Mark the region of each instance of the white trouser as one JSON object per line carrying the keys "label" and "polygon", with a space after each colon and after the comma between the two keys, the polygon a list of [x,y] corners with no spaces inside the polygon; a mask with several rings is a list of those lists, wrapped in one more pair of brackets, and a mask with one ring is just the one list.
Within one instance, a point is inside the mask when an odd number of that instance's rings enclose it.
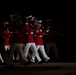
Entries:
{"label": "white trouser", "polygon": [[31,48],[33,55],[37,58],[38,62],[42,61],[38,53],[36,48],[36,44],[34,43],[27,43],[24,49],[25,56],[27,57],[29,52],[30,47]]}
{"label": "white trouser", "polygon": [[[5,51],[10,50],[10,46],[5,45],[5,47],[4,45]],[[13,55],[13,60],[15,60],[14,53]]]}
{"label": "white trouser", "polygon": [[4,48],[4,44],[0,44],[0,52],[2,57],[5,64],[5,66],[10,66],[12,63],[9,61],[7,53]]}
{"label": "white trouser", "polygon": [[4,47],[6,51],[9,50],[10,50],[10,44],[9,46],[5,45]]}
{"label": "white trouser", "polygon": [[2,57],[0,52],[0,59],[3,64],[4,61]]}
{"label": "white trouser", "polygon": [[[10,46],[5,45],[5,47],[4,45],[5,51],[10,50]],[[2,62],[3,63],[4,62],[2,57],[0,53],[0,59]]]}
{"label": "white trouser", "polygon": [[[47,55],[44,48],[44,45],[37,45],[37,52],[39,50],[41,54],[45,61],[49,60],[50,59]],[[35,56],[33,54],[32,56],[32,60],[35,60]]]}

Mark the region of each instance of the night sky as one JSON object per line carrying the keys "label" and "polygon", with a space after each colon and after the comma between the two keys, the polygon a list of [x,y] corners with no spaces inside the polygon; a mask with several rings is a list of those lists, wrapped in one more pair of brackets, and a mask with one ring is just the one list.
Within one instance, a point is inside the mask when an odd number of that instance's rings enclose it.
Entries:
{"label": "night sky", "polygon": [[49,0],[42,1],[38,0],[39,1],[35,1],[31,0],[33,1],[25,0],[26,1],[22,0],[18,1],[14,0],[16,1],[12,0],[14,1],[10,0],[12,1],[6,1],[0,2],[0,20],[2,20],[6,19],[9,14],[13,13],[17,13],[23,15],[31,15],[32,13],[32,15],[40,17],[41,19],[45,18],[43,19],[48,18],[52,18],[56,24],[57,23],[66,24],[66,22],[68,27],[68,22],[70,26],[73,21],[75,20],[73,18],[75,15],[74,16],[75,12],[74,7],[75,9],[74,3],[72,6],[72,1],[70,5],[70,0],[68,4],[68,2],[60,1],[53,1],[55,2],[51,1],[47,1]]}
{"label": "night sky", "polygon": [[1,15],[0,19],[3,19],[7,17],[7,15],[9,15],[11,13],[18,13],[24,15],[32,15],[30,14],[37,16],[41,18],[52,18],[55,20],[53,21],[64,23],[66,19],[67,17],[68,19],[68,13],[70,8],[66,7],[66,3],[65,5],[62,1],[62,3],[58,3],[54,2],[56,3],[53,2],[53,3],[50,1],[45,1],[47,0],[40,2],[42,1],[29,1],[25,0],[27,1],[5,1],[1,3],[0,8],[1,8],[0,11],[0,17]]}
{"label": "night sky", "polygon": [[41,19],[52,18],[54,22],[55,23],[57,24],[61,24],[65,25],[65,29],[68,31],[71,29],[69,28],[74,28],[75,24],[75,18],[74,20],[75,16],[75,6],[74,1],[72,4],[72,1],[67,2],[63,1],[52,1],[48,0],[50,1],[47,0],[43,1],[40,0],[36,1],[38,0],[33,1],[33,0],[32,1],[28,0],[20,0],[16,1],[16,0],[11,1],[13,0],[7,1],[9,0],[4,1],[2,0],[0,3],[0,20],[4,20],[7,19],[8,15],[12,13],[17,13],[23,15],[29,15],[33,14],[31,15],[37,16]]}

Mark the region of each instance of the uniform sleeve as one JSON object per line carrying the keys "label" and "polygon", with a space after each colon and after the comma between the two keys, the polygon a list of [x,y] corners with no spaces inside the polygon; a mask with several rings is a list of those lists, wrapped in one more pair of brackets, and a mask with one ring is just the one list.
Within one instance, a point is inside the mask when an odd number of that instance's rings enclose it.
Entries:
{"label": "uniform sleeve", "polygon": [[25,32],[26,31],[28,31],[30,29],[29,25],[24,25]]}
{"label": "uniform sleeve", "polygon": [[4,31],[2,32],[3,36],[7,38],[8,37],[10,37],[10,34],[6,31]]}

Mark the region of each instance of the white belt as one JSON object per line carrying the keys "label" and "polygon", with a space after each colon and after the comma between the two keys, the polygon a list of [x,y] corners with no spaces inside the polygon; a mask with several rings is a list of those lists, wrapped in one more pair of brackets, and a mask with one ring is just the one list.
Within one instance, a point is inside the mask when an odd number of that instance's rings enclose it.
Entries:
{"label": "white belt", "polygon": [[33,34],[33,32],[30,33]]}
{"label": "white belt", "polygon": [[[32,34],[33,34],[33,32],[29,33]],[[27,32],[26,34],[28,34]]]}
{"label": "white belt", "polygon": [[42,37],[42,35],[41,35],[38,37]]}
{"label": "white belt", "polygon": [[28,25],[28,23],[25,24]]}
{"label": "white belt", "polygon": [[28,34],[27,32],[26,34]]}

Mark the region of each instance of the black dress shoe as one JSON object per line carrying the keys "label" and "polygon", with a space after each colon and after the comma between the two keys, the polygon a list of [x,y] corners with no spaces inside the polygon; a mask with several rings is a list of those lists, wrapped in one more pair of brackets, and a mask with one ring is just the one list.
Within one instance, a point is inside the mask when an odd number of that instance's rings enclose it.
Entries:
{"label": "black dress shoe", "polygon": [[27,62],[21,63],[21,65],[27,66],[31,64],[31,62],[29,61]]}
{"label": "black dress shoe", "polygon": [[3,63],[2,61],[1,65],[5,65],[4,61]]}
{"label": "black dress shoe", "polygon": [[27,65],[33,64],[31,63],[33,62],[29,61],[25,63],[27,63]]}
{"label": "black dress shoe", "polygon": [[0,64],[2,64],[2,61],[0,59]]}
{"label": "black dress shoe", "polygon": [[30,61],[31,64],[35,64],[35,62]]}
{"label": "black dress shoe", "polygon": [[27,65],[26,61],[25,63],[21,63],[21,65],[27,66]]}
{"label": "black dress shoe", "polygon": [[38,64],[42,64],[43,62],[44,61],[40,61],[39,63],[38,61]]}
{"label": "black dress shoe", "polygon": [[45,62],[48,63],[52,60],[49,59]]}

